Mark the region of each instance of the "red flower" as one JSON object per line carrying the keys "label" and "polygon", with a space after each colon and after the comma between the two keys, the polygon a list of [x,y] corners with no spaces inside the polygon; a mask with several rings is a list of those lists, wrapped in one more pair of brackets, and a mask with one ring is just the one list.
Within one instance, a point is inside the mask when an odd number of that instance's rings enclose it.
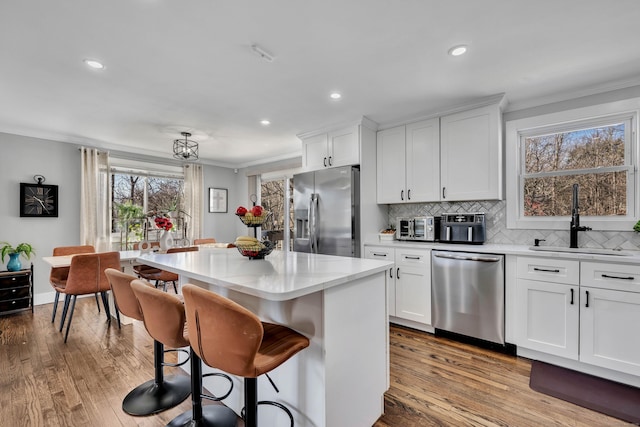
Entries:
{"label": "red flower", "polygon": [[165,217],[157,217],[154,219],[157,227],[168,231],[173,227],[173,225],[170,219]]}

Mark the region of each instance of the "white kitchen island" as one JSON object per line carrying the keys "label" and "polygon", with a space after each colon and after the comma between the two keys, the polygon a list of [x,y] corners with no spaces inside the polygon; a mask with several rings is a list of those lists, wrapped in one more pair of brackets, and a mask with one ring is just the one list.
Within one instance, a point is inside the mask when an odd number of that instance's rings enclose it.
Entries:
{"label": "white kitchen island", "polygon": [[[234,300],[258,315],[264,321],[286,325],[308,337],[311,345],[269,374],[281,392],[277,394],[265,376],[259,378],[258,400],[274,400],[286,405],[293,413],[296,426],[337,427],[369,427],[380,417],[384,407],[384,394],[389,384],[388,316],[386,302],[386,272],[391,262],[292,252],[275,251],[262,260],[251,260],[240,255],[236,249],[218,249],[170,254],[144,254],[137,261],[180,274],[180,284],[193,283]],[[288,425],[288,417],[277,408],[260,405],[259,420],[262,426]],[[243,405],[243,383],[241,378],[234,378],[234,392],[223,402],[239,414]],[[224,391],[224,383],[205,377],[204,386],[215,394]],[[203,365],[203,373],[212,371]]]}

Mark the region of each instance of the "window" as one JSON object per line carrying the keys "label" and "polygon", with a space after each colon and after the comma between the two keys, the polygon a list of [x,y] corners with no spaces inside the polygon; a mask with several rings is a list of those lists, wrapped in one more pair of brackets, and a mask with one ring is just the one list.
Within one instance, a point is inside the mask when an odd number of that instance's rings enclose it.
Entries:
{"label": "window", "polygon": [[[184,180],[182,176],[168,172],[163,173],[146,170],[134,169],[112,166],[111,184],[112,226],[112,241],[119,244],[121,250],[132,249],[133,244],[145,239],[153,241],[158,240],[160,231],[153,226],[147,219],[150,215],[184,211]],[[182,231],[182,225],[177,214],[173,214],[174,231]]]}
{"label": "window", "polygon": [[[637,119],[636,112],[623,112],[604,115],[611,109],[598,106],[584,109],[519,120],[507,123],[507,172],[508,176],[507,195],[509,202],[507,224],[509,228],[566,229],[571,213],[573,185],[578,183],[580,214],[583,223],[596,229],[607,230],[630,230],[636,216],[638,195],[635,180],[635,168],[637,164],[637,144],[634,127]],[[555,121],[564,118],[568,121]]]}

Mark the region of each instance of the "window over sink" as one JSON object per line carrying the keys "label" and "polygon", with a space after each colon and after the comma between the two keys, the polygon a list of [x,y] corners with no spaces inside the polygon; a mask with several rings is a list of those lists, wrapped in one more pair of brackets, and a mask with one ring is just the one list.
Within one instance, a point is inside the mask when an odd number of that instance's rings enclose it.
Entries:
{"label": "window over sink", "polygon": [[635,173],[638,163],[637,110],[640,105],[640,100],[635,99],[522,119],[507,122],[507,196],[508,200],[507,219],[507,228],[548,229],[567,229],[571,213],[573,183],[579,184],[579,204],[582,223],[595,229],[630,231],[637,220],[639,196]]}

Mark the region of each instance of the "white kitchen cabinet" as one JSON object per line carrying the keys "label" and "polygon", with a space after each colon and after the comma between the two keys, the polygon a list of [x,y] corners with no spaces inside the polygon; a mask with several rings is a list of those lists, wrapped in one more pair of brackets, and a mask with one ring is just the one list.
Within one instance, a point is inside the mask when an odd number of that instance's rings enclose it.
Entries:
{"label": "white kitchen cabinet", "polygon": [[388,271],[389,315],[400,319],[404,319],[424,325],[431,325],[431,270],[430,249],[420,249],[398,248],[365,245],[365,259],[380,259],[394,261],[396,265]]}
{"label": "white kitchen cabinet", "polygon": [[580,326],[580,361],[598,366],[640,376],[640,341],[632,336],[635,327],[640,324],[640,266],[629,264],[618,264],[594,262],[581,262]]}
{"label": "white kitchen cabinet", "polygon": [[377,203],[413,203],[439,200],[440,176],[440,159],[439,118],[431,119],[379,131],[377,135]]}
{"label": "white kitchen cabinet", "polygon": [[360,148],[359,127],[356,125],[337,130],[318,134],[302,138],[302,156],[303,170],[308,171],[332,167],[360,164]]}
{"label": "white kitchen cabinet", "polygon": [[523,347],[576,360],[578,359],[579,296],[577,286],[549,282],[528,280],[518,278],[517,282],[516,311],[519,317],[516,332],[517,340],[516,344]]}
{"label": "white kitchen cabinet", "polygon": [[517,273],[516,286],[516,312],[518,316],[516,327],[516,345],[523,347],[576,360],[578,359],[579,297],[579,262],[572,260],[539,258],[535,257],[518,257],[516,269]]}
{"label": "white kitchen cabinet", "polygon": [[[363,258],[369,259],[380,260],[395,262],[395,251],[393,248],[364,245],[364,254]],[[395,316],[396,312],[395,308],[396,304],[396,299],[395,295],[396,289],[396,284],[395,273],[396,269],[395,264],[387,271],[387,296],[388,312],[389,316]]]}
{"label": "white kitchen cabinet", "polygon": [[516,300],[516,345],[520,347],[631,375],[640,376],[640,340],[631,338],[629,334],[634,325],[640,324],[640,267],[632,264],[618,264],[597,262],[529,257],[517,257]]}
{"label": "white kitchen cabinet", "polygon": [[440,124],[441,129],[440,144],[440,164],[441,200],[452,201],[483,200],[502,200],[502,173],[503,169],[502,160],[502,129],[501,108],[498,103],[486,106],[441,117]]}

